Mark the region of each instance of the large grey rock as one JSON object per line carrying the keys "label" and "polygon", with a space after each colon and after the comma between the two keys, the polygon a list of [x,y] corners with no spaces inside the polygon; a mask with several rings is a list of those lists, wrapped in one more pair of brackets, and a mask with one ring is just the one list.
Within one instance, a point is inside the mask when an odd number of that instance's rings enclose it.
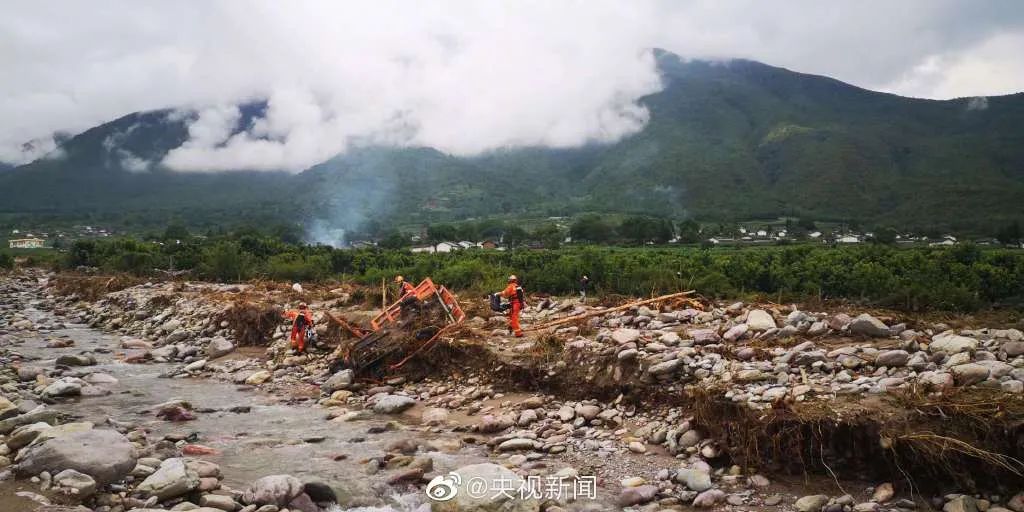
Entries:
{"label": "large grey rock", "polygon": [[303,492],[303,484],[297,479],[289,475],[270,475],[258,479],[243,493],[242,500],[244,504],[259,505],[274,505],[280,507],[287,505]]}
{"label": "large grey rock", "polygon": [[975,363],[968,363],[952,366],[951,370],[957,384],[963,386],[975,384],[988,378],[990,374],[990,369],[986,366]]}
{"label": "large grey rock", "polygon": [[415,404],[415,400],[410,397],[399,395],[385,395],[374,402],[373,407],[373,411],[382,414],[396,414],[404,411],[410,408]]}
{"label": "large grey rock", "polygon": [[351,386],[354,381],[355,377],[353,370],[349,369],[345,369],[337,372],[321,385],[321,391],[326,394],[330,394],[336,391],[346,389]]}
{"label": "large grey rock", "polygon": [[235,349],[235,346],[227,339],[221,336],[218,336],[211,339],[207,347],[207,359],[215,359],[230,353]]}
{"label": "large grey rock", "polygon": [[850,316],[844,313],[839,313],[828,319],[828,327],[836,331],[840,331],[844,329],[849,327],[852,320]]}
{"label": "large grey rock", "polygon": [[944,352],[950,355],[962,352],[975,350],[978,345],[978,341],[973,338],[958,335],[951,332],[947,332],[934,335],[928,349],[932,352]]}
{"label": "large grey rock", "polygon": [[658,486],[650,485],[641,485],[639,486],[624,488],[617,499],[617,504],[621,507],[630,507],[650,502],[656,497],[659,490]]}
{"label": "large grey rock", "polygon": [[799,498],[794,505],[797,511],[802,512],[819,512],[825,504],[827,504],[829,500],[828,496],[824,495],[812,495]]}
{"label": "large grey rock", "polygon": [[678,483],[684,484],[690,489],[694,491],[701,492],[711,488],[712,484],[710,474],[706,471],[700,469],[690,468],[683,468],[677,471],[675,478]]}
{"label": "large grey rock", "polygon": [[734,341],[739,339],[748,332],[749,328],[748,324],[737,324],[726,331],[722,336],[724,340],[729,341]]}
{"label": "large grey rock", "polygon": [[777,327],[774,319],[770,313],[760,309],[754,309],[748,313],[746,322],[750,330],[757,332],[766,331]]}
{"label": "large grey rock", "polygon": [[81,394],[84,382],[80,379],[70,377],[66,377],[55,381],[49,385],[44,389],[42,395],[50,397],[55,397],[76,396]]}
{"label": "large grey rock", "polygon": [[56,410],[48,409],[43,406],[39,406],[26,413],[0,420],[0,434],[8,434],[16,428],[25,425],[42,422],[51,424],[55,422],[59,414]]}
{"label": "large grey rock", "polygon": [[694,344],[699,345],[715,344],[720,342],[721,338],[715,329],[693,329],[688,331],[688,336],[694,340]]}
{"label": "large grey rock", "polygon": [[620,345],[637,341],[640,337],[640,331],[636,329],[621,328],[614,331],[611,336],[614,341]]}
{"label": "large grey rock", "polygon": [[201,479],[196,472],[189,470],[183,459],[177,458],[170,458],[163,461],[157,471],[150,475],[138,486],[136,490],[148,496],[155,496],[161,501],[180,496],[198,488]]}
{"label": "large grey rock", "polygon": [[947,502],[942,508],[943,512],[978,512],[977,500],[973,497],[969,495],[962,495]]}
{"label": "large grey rock", "polygon": [[887,337],[891,335],[890,329],[883,322],[866,313],[863,313],[855,318],[849,325],[849,329],[851,333],[864,335],[874,337]]}
{"label": "large grey rock", "polygon": [[683,361],[679,359],[671,359],[673,360],[666,361],[652,365],[646,370],[652,375],[657,375],[668,374],[674,372],[682,365]]}
{"label": "large grey rock", "polygon": [[887,350],[878,354],[875,361],[875,366],[894,367],[901,367],[906,365],[910,358],[910,356],[908,352],[904,350]]}
{"label": "large grey rock", "polygon": [[72,469],[66,469],[57,474],[53,478],[53,483],[60,491],[77,499],[83,500],[93,495],[96,491],[96,481],[90,476]]}
{"label": "large grey rock", "polygon": [[[455,496],[447,501],[432,501],[431,506],[432,512],[538,512],[541,506],[536,499],[520,499],[518,492],[496,493],[492,489],[507,488],[518,489],[525,484],[523,479],[509,469],[493,463],[483,463],[461,467],[454,472],[458,477]],[[474,486],[471,493],[471,481],[475,487],[481,481],[485,483],[484,487],[493,491],[480,493]]]}
{"label": "large grey rock", "polygon": [[135,448],[126,437],[113,430],[86,430],[88,431],[73,432],[25,448],[19,455],[19,461],[15,468],[17,474],[29,476],[36,475],[44,471],[54,473],[67,469],[72,469],[93,477],[99,485],[115,482],[127,475],[135,467],[137,456]]}

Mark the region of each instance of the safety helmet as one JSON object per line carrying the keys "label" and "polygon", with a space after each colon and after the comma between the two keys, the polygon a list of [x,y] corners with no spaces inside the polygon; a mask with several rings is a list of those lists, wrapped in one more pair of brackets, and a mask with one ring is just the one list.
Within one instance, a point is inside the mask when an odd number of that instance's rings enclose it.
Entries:
{"label": "safety helmet", "polygon": [[508,277],[508,281],[511,282],[516,282],[518,281],[517,276],[516,276],[513,274]]}
{"label": "safety helmet", "polygon": [[404,281],[404,277],[400,275],[398,275],[394,278],[394,282],[396,282],[396,283]]}
{"label": "safety helmet", "polygon": [[298,309],[307,309],[308,305],[304,302],[300,302],[298,305]]}

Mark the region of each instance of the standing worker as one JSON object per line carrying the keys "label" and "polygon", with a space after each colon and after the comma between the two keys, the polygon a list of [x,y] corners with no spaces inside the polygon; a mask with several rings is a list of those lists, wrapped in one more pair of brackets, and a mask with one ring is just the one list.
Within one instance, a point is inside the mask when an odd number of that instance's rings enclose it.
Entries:
{"label": "standing worker", "polygon": [[509,300],[511,307],[509,321],[509,330],[513,333],[515,337],[522,337],[523,333],[519,321],[520,312],[525,305],[525,295],[523,289],[519,284],[516,275],[510,275],[508,279],[508,285],[499,295]]}
{"label": "standing worker", "polygon": [[396,300],[400,300],[407,294],[415,291],[415,287],[409,283],[405,281],[403,276],[397,275],[394,279],[396,286],[397,291]]}
{"label": "standing worker", "polygon": [[587,275],[583,275],[580,280],[579,287],[579,291],[581,298],[581,303],[586,303],[586,297],[587,291],[589,284],[589,279]]}
{"label": "standing worker", "polygon": [[311,330],[313,326],[313,321],[312,314],[305,302],[300,302],[297,310],[290,310],[285,312],[284,316],[292,321],[292,327],[290,337],[291,347],[298,353],[305,353],[306,345],[307,330]]}

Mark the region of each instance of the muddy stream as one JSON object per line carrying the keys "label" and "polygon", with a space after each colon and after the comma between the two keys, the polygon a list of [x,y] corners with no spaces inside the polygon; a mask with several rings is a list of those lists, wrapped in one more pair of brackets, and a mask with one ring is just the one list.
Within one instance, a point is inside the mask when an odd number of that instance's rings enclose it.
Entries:
{"label": "muddy stream", "polygon": [[[119,383],[101,385],[112,392],[106,396],[63,399],[51,406],[79,421],[91,421],[102,428],[110,420],[135,424],[149,431],[151,440],[168,435],[191,435],[190,441],[217,449],[218,453],[199,457],[220,464],[225,477],[223,483],[235,489],[244,489],[253,479],[272,474],[290,474],[304,481],[321,481],[333,487],[341,503],[359,506],[381,506],[385,509],[412,509],[424,500],[414,489],[404,496],[383,483],[382,476],[370,477],[359,460],[383,455],[389,443],[410,438],[452,448],[429,452],[435,471],[443,472],[486,459],[483,448],[461,444],[458,437],[448,434],[434,434],[416,427],[418,412],[414,409],[397,418],[376,415],[364,421],[339,422],[325,421],[325,409],[310,405],[281,403],[277,398],[254,389],[214,380],[186,378],[159,378],[175,364],[126,364],[115,359],[120,338],[82,325],[66,324],[64,329],[6,334],[8,347],[25,358],[24,365],[51,368],[60,355],[93,352],[99,365],[83,368],[82,373],[103,372],[116,378]],[[194,421],[174,423],[155,418],[151,407],[172,400],[187,400],[198,412]],[[26,481],[0,482],[0,510],[31,510],[31,503],[13,494],[20,489],[38,492],[38,487]],[[23,311],[36,323],[52,314],[35,308],[35,303]],[[75,345],[64,348],[46,348],[49,340],[70,337]],[[229,412],[238,407],[248,408],[248,412]]]}

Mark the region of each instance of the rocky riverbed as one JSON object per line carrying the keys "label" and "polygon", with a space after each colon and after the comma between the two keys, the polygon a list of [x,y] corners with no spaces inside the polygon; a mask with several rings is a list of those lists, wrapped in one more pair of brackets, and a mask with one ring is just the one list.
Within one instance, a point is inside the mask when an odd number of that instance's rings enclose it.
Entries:
{"label": "rocky riverbed", "polygon": [[[4,365],[0,427],[9,477],[0,498],[32,511],[30,500],[86,505],[91,510],[321,510],[367,506],[453,510],[547,510],[634,507],[652,511],[698,507],[735,510],[764,509],[838,512],[942,508],[950,512],[1024,510],[1015,453],[990,452],[993,478],[983,473],[941,482],[922,495],[919,475],[889,473],[865,460],[920,449],[955,439],[929,429],[936,438],[921,437],[921,429],[893,429],[877,420],[844,443],[802,437],[810,424],[822,432],[855,424],[842,419],[889,415],[911,425],[930,425],[929,405],[921,405],[921,417],[906,415],[910,398],[941,404],[982,393],[993,404],[1015,404],[1024,386],[1024,337],[1017,328],[956,328],[851,312],[813,312],[794,307],[696,302],[628,309],[516,340],[506,338],[502,316],[478,316],[448,342],[447,360],[415,364],[376,383],[348,371],[329,372],[331,346],[309,356],[289,355],[282,330],[268,330],[260,347],[236,346],[252,339],[223,313],[252,300],[283,304],[299,299],[286,291],[257,294],[248,286],[195,283],[153,283],[127,288],[90,301],[54,291],[48,274],[25,272],[0,280],[0,356]],[[571,300],[535,300],[523,319],[532,324],[600,310]],[[458,497],[446,502],[427,501],[423,485],[454,470],[462,476]],[[366,314],[339,291],[309,297],[314,309]],[[515,488],[488,500],[467,500],[474,475]],[[796,448],[745,450],[750,443],[787,437]],[[1019,421],[1017,409],[1002,407],[1002,421]],[[951,448],[950,463],[973,458]],[[814,455],[808,464],[784,459]]]}

